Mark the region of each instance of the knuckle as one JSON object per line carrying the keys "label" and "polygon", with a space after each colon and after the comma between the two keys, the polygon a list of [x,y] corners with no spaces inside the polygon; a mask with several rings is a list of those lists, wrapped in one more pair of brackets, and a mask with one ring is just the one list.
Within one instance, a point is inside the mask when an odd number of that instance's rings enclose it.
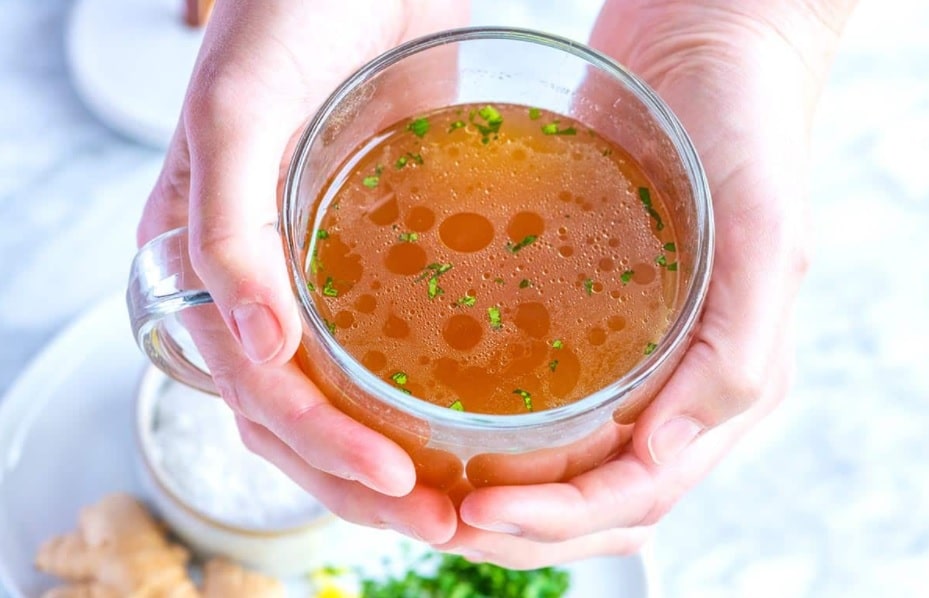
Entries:
{"label": "knuckle", "polygon": [[210,272],[223,269],[225,264],[236,250],[236,241],[232,233],[221,227],[212,227],[192,226],[190,231],[189,250],[189,255],[192,266],[199,276],[206,278]]}

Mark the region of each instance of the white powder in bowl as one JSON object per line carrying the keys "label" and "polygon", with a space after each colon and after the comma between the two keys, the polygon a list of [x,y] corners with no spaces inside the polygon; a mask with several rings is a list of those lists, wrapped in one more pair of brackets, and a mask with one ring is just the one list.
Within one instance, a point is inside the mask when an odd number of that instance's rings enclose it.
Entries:
{"label": "white powder in bowl", "polygon": [[180,499],[206,516],[228,525],[257,530],[282,530],[305,524],[325,513],[324,506],[274,466],[248,450],[241,441],[233,414],[221,399],[196,391],[176,382],[170,381],[161,385],[154,404],[147,444],[149,456],[161,479]]}

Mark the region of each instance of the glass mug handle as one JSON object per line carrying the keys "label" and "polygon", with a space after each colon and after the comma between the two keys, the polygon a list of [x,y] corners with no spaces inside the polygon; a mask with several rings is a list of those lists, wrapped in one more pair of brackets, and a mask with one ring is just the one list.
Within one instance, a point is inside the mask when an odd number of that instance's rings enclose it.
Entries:
{"label": "glass mug handle", "polygon": [[184,227],[168,231],[152,239],[139,249],[132,262],[126,298],[132,329],[136,342],[153,364],[171,377],[187,385],[208,393],[218,394],[207,366],[179,317],[184,310],[212,304],[213,300],[190,264],[188,248],[188,229]]}

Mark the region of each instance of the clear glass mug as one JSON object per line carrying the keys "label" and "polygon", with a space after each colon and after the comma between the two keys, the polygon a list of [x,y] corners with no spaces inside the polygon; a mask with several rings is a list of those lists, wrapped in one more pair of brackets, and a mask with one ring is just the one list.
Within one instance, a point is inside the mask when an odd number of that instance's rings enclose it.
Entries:
{"label": "clear glass mug", "polygon": [[[296,357],[305,373],[339,409],[397,442],[412,456],[421,481],[458,495],[476,486],[559,482],[593,468],[617,453],[630,438],[633,421],[666,381],[687,348],[700,313],[710,276],[714,237],[710,198],[706,177],[692,143],[671,110],[643,82],[609,58],[575,42],[533,31],[503,28],[473,28],[443,32],[409,42],[374,59],[345,81],[322,105],[310,121],[296,147],[284,185],[279,225],[294,292],[303,322],[303,343]],[[655,350],[621,378],[575,403],[545,411],[503,416],[461,412],[411,397],[372,374],[342,348],[328,330],[308,292],[305,267],[322,213],[316,204],[354,152],[390,124],[446,105],[464,103],[504,103],[528,105],[572,116],[631,153],[665,199],[678,234],[677,253],[680,281],[671,324]],[[216,392],[188,332],[204,319],[219,317],[188,260],[186,228],[165,233],[142,247],[133,262],[127,297],[135,339],[154,364],[174,378],[202,390]]]}

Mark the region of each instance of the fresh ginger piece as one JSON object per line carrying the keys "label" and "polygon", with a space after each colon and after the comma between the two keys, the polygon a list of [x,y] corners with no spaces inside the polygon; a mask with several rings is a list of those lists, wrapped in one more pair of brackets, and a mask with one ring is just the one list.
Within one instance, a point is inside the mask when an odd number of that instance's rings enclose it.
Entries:
{"label": "fresh ginger piece", "polygon": [[217,558],[206,563],[204,571],[203,598],[284,598],[285,590],[280,581],[255,572],[249,571],[228,560]]}
{"label": "fresh ginger piece", "polygon": [[118,592],[106,586],[93,582],[81,583],[60,586],[47,591],[42,596],[42,598],[121,598]]}
{"label": "fresh ginger piece", "polygon": [[187,550],[177,544],[156,548],[140,549],[136,548],[124,552],[116,548],[97,567],[95,578],[98,582],[114,589],[124,596],[128,596],[143,590],[149,586],[161,586],[163,577],[171,578],[186,577],[186,566],[189,556]]}
{"label": "fresh ginger piece", "polygon": [[167,544],[164,528],[156,522],[145,507],[132,496],[122,493],[115,493],[106,496],[96,503],[86,507],[80,513],[78,527],[81,535],[90,547],[117,547],[124,550],[137,548],[162,547]]}
{"label": "fresh ginger piece", "polygon": [[88,546],[82,537],[76,533],[54,537],[42,544],[36,556],[35,563],[37,569],[65,580],[78,582],[89,581],[93,579],[100,564],[106,557],[101,549]]}

